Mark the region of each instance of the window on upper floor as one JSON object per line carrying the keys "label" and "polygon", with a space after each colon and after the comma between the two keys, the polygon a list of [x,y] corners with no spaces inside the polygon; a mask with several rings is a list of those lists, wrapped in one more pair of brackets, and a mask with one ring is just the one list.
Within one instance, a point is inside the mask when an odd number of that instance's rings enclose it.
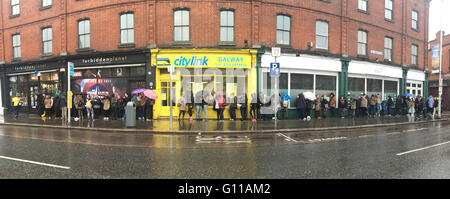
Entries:
{"label": "window on upper floor", "polygon": [[85,19],[78,22],[78,47],[79,49],[88,48],[90,47],[90,21],[89,19]]}
{"label": "window on upper floor", "polygon": [[385,0],[385,19],[390,20],[392,20],[393,8],[393,0]]}
{"label": "window on upper floor", "polygon": [[358,8],[359,10],[367,12],[368,2],[368,0],[358,0]]}
{"label": "window on upper floor", "polygon": [[42,49],[43,55],[53,54],[52,53],[52,29],[53,28],[50,27],[42,29]]}
{"label": "window on upper floor", "polygon": [[392,50],[393,39],[389,37],[385,37],[384,40],[384,59],[388,61],[392,61]]}
{"label": "window on upper floor", "polygon": [[418,30],[418,12],[413,10],[412,13],[412,29],[417,30]]}
{"label": "window on upper floor", "polygon": [[134,42],[134,15],[135,14],[131,13],[120,14],[120,39],[121,37],[120,43],[123,44],[133,44]]}
{"label": "window on upper floor", "polygon": [[174,11],[174,41],[189,41],[190,39],[190,27],[189,14],[189,10],[178,10]]}
{"label": "window on upper floor", "polygon": [[234,11],[224,10],[225,11],[220,11],[220,41],[225,42],[234,42]]}
{"label": "window on upper floor", "polygon": [[52,4],[52,0],[42,0],[42,3],[41,7],[45,7],[53,5]]}
{"label": "window on upper floor", "polygon": [[323,49],[328,49],[328,23],[324,21],[316,21],[316,48]]}
{"label": "window on upper floor", "polygon": [[276,34],[277,44],[288,45],[290,44],[290,17],[285,15],[277,15],[277,21]]}
{"label": "window on upper floor", "polygon": [[417,65],[418,61],[418,46],[414,44],[412,44],[411,47],[411,65]]}
{"label": "window on upper floor", "polygon": [[367,54],[367,32],[362,30],[359,30],[358,33],[358,55],[362,55],[366,56]]}
{"label": "window on upper floor", "polygon": [[12,35],[12,42],[13,54],[13,58],[20,58],[21,56],[21,45],[20,34],[14,34],[16,35]]}
{"label": "window on upper floor", "polygon": [[20,13],[19,0],[11,0],[11,16],[19,15]]}

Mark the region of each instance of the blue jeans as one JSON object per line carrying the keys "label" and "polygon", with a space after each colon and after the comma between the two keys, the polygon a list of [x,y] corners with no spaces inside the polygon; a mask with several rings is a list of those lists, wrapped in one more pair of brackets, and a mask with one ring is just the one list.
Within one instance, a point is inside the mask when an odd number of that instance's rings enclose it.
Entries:
{"label": "blue jeans", "polygon": [[241,114],[241,118],[244,120],[246,120],[247,114],[247,107],[241,107],[240,110]]}
{"label": "blue jeans", "polygon": [[137,113],[138,117],[144,117],[144,112],[145,114],[144,110],[145,110],[144,106],[137,106]]}
{"label": "blue jeans", "polygon": [[297,114],[299,119],[304,119],[305,117],[305,109],[304,108],[301,108],[297,109]]}
{"label": "blue jeans", "polygon": [[196,119],[201,119],[201,117],[202,105],[196,105]]}
{"label": "blue jeans", "polygon": [[19,112],[19,106],[13,106],[14,114],[16,116],[18,116]]}
{"label": "blue jeans", "polygon": [[208,105],[203,105],[203,107],[205,114],[205,119],[208,119]]}
{"label": "blue jeans", "polygon": [[374,116],[376,112],[376,105],[370,105],[370,115]]}
{"label": "blue jeans", "polygon": [[377,104],[377,114],[379,115],[382,109],[382,108],[381,104]]}

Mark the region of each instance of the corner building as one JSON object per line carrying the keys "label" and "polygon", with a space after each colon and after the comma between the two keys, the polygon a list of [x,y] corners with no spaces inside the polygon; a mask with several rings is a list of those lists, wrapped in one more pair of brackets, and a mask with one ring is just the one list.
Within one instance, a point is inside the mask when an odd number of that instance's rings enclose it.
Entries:
{"label": "corner building", "polygon": [[[381,93],[383,97],[401,95],[408,91],[416,95],[427,95],[427,64],[428,18],[429,0],[286,0],[196,1],[192,0],[180,1],[170,0],[162,1],[148,0],[134,1],[128,0],[98,1],[76,0],[51,1],[50,5],[42,5],[41,1],[26,2],[22,1],[2,1],[1,14],[2,18],[0,46],[2,105],[5,109],[10,106],[11,96],[18,96],[30,103],[35,92],[48,92],[48,85],[42,85],[41,80],[46,72],[50,74],[49,83],[59,92],[66,92],[67,62],[74,62],[76,75],[71,82],[80,82],[80,91],[95,94],[113,94],[116,85],[121,94],[142,87],[156,90],[159,96],[154,108],[154,117],[159,118],[168,116],[168,65],[175,65],[174,82],[174,91],[177,102],[183,90],[183,71],[189,71],[191,90],[209,87],[210,91],[236,92],[246,92],[250,102],[252,93],[264,92],[268,95],[273,94],[270,89],[269,66],[275,60],[271,55],[271,47],[281,47],[281,56],[276,60],[281,63],[280,91],[286,90],[294,99],[300,92],[307,91],[327,95],[331,92],[346,97],[363,93]],[[242,89],[236,84],[241,78],[247,84]],[[291,101],[289,114],[294,117],[294,107]],[[245,73],[226,73],[227,68]],[[41,72],[36,82],[34,75],[35,71]],[[199,60],[194,64],[187,65],[188,60]],[[201,76],[202,82],[195,82],[195,76]],[[209,112],[209,118],[216,118],[215,112]],[[174,115],[178,114],[178,107],[174,106]],[[179,59],[185,58],[185,66]],[[229,117],[227,110],[224,117]]]}

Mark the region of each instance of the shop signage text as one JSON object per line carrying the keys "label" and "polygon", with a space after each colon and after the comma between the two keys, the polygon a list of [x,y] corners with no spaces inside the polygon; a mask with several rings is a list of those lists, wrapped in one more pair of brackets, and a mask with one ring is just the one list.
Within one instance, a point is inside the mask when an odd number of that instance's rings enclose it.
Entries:
{"label": "shop signage text", "polygon": [[44,69],[48,66],[45,64],[37,64],[35,65],[29,65],[19,66],[15,66],[13,69],[13,71],[22,71],[37,70]]}
{"label": "shop signage text", "polygon": [[[158,59],[160,60],[164,59],[168,59],[170,63],[177,67],[183,67],[187,68],[198,67],[207,68],[205,67],[224,68],[251,68],[251,55],[242,55],[230,54],[229,56],[225,56],[219,53],[209,53],[193,55],[189,53],[182,53],[182,55],[178,54],[166,54],[162,53],[158,55]],[[162,62],[158,64],[158,66],[163,66],[162,61],[157,62]]]}
{"label": "shop signage text", "polygon": [[82,63],[85,64],[100,64],[116,62],[126,61],[127,60],[127,56],[114,56],[112,57],[100,57],[92,58],[82,59]]}

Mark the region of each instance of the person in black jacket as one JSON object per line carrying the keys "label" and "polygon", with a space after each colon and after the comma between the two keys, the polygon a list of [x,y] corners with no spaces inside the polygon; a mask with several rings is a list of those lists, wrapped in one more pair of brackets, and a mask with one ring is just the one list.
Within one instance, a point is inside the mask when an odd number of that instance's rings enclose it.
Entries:
{"label": "person in black jacket", "polygon": [[59,119],[61,117],[60,98],[59,93],[56,93],[54,98],[53,101],[52,111],[55,115],[55,119]]}
{"label": "person in black jacket", "polygon": [[403,104],[403,100],[401,96],[397,96],[397,98],[395,104],[396,115],[399,116],[402,114],[401,107]]}
{"label": "person in black jacket", "polygon": [[341,118],[344,118],[345,112],[346,107],[347,109],[347,102],[345,98],[343,97],[345,96],[341,96],[339,101],[338,103],[338,107],[340,111],[341,115]]}
{"label": "person in black jacket", "polygon": [[304,97],[303,93],[300,93],[298,96],[297,101],[296,99],[295,105],[297,110],[297,114],[299,119],[304,120],[305,118],[305,109],[307,105]]}
{"label": "person in black jacket", "polygon": [[391,96],[388,96],[387,105],[386,103],[387,108],[387,112],[388,116],[391,116],[391,111],[392,107],[394,104],[394,103]]}
{"label": "person in black jacket", "polygon": [[362,115],[361,106],[361,96],[358,96],[357,100],[356,101],[356,117],[360,116]]}
{"label": "person in black jacket", "polygon": [[325,94],[322,96],[321,107],[322,114],[321,114],[323,118],[326,118],[326,116],[329,104],[328,99],[327,101],[326,96]]}
{"label": "person in black jacket", "polygon": [[247,114],[247,110],[248,98],[246,94],[245,93],[239,97],[239,99],[238,104],[240,105],[241,121],[242,121],[246,120]]}

